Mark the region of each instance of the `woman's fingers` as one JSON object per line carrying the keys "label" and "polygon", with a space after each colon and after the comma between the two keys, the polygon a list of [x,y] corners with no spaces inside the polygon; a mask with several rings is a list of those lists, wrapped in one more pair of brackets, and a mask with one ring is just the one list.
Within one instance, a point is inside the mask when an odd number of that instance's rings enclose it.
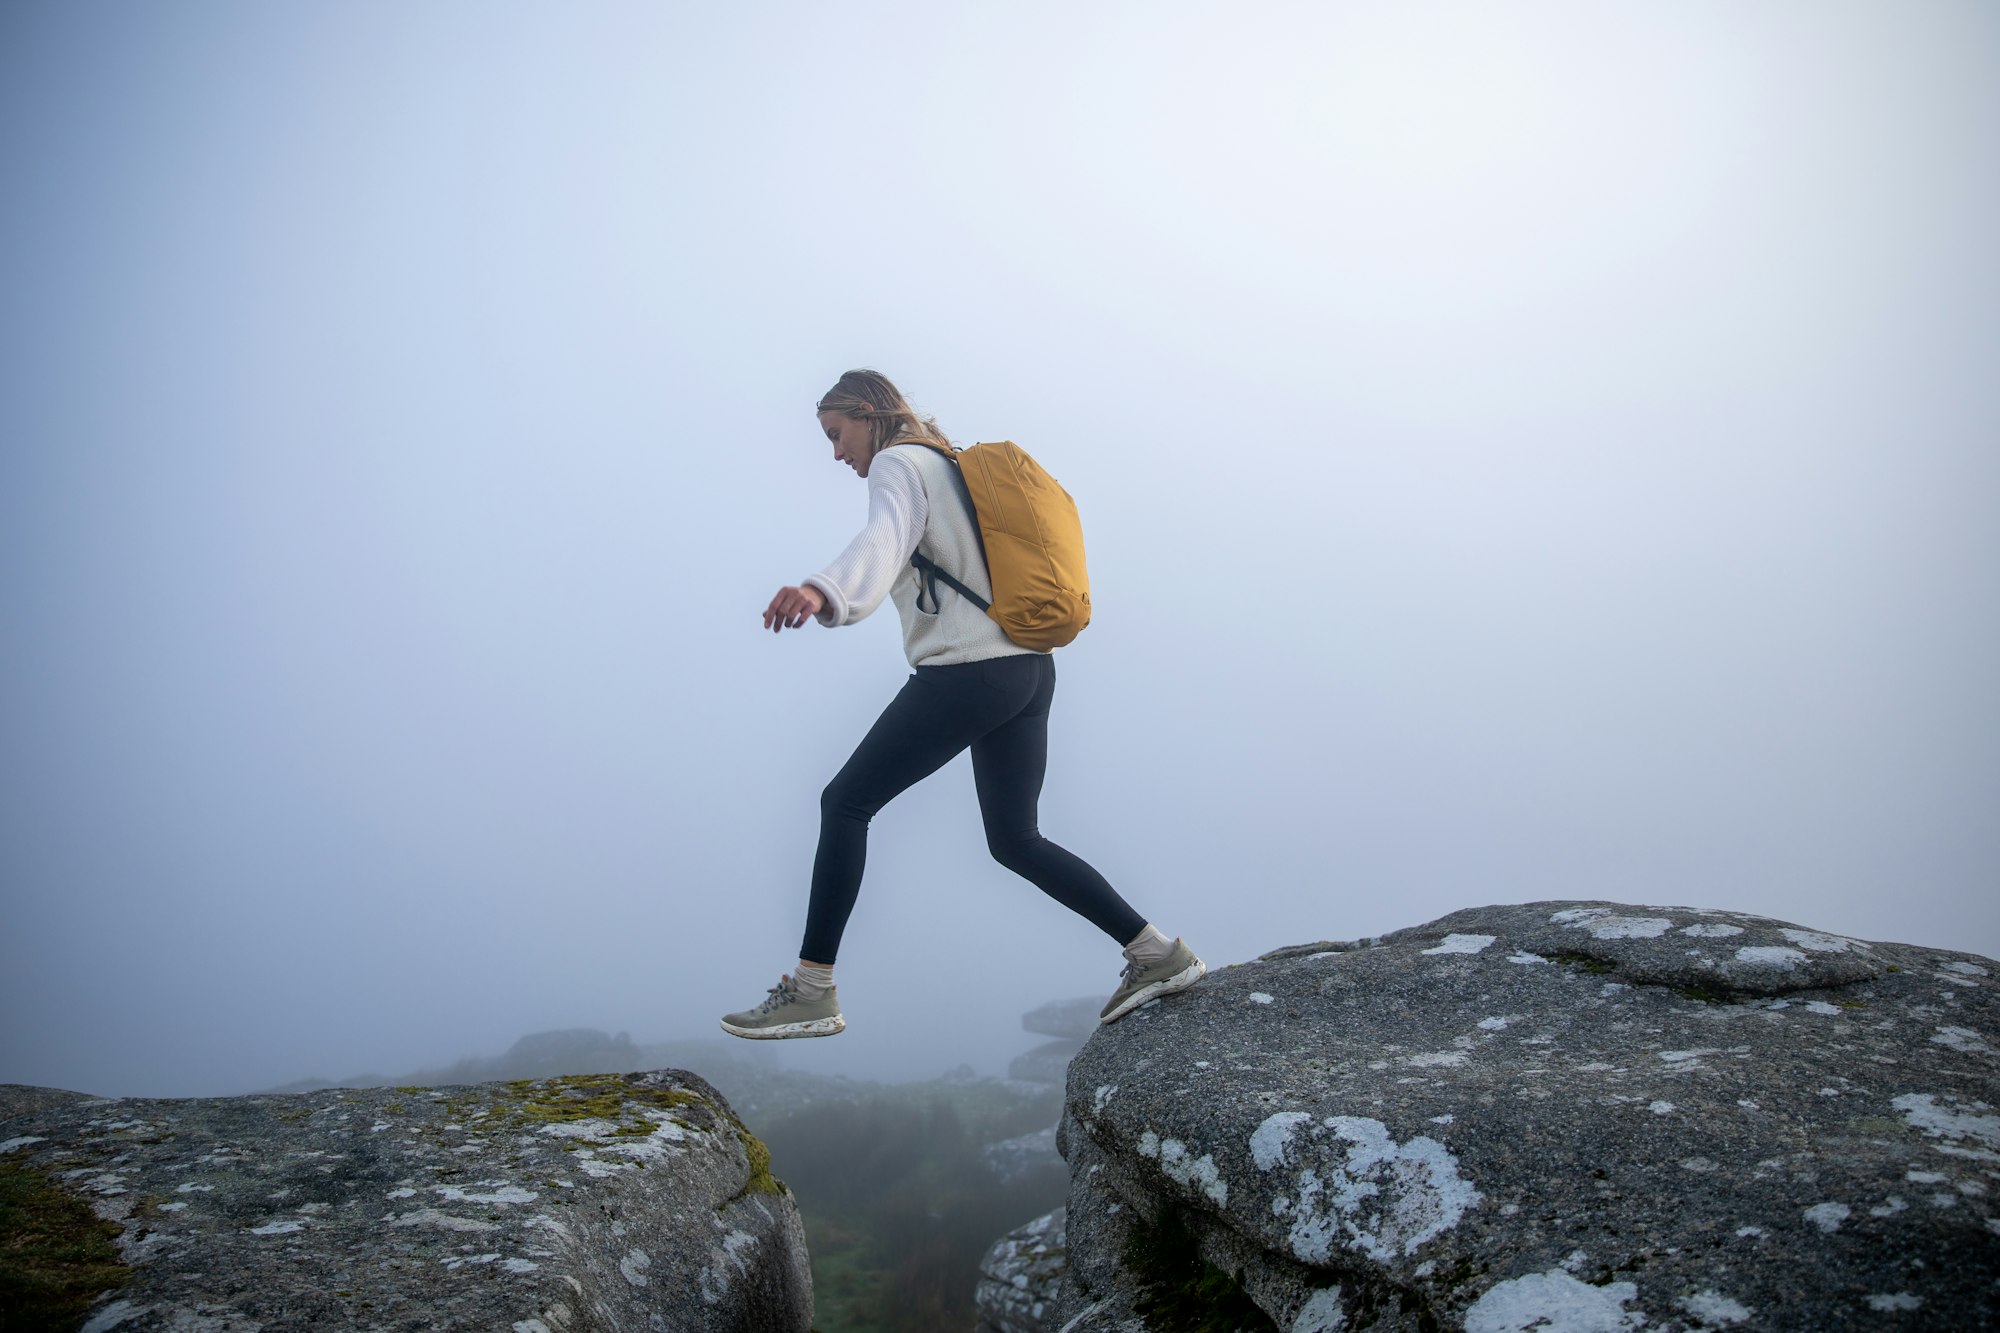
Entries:
{"label": "woman's fingers", "polygon": [[808,595],[804,589],[788,586],[779,590],[763,613],[764,626],[775,633],[784,628],[800,628],[817,610],[814,597]]}

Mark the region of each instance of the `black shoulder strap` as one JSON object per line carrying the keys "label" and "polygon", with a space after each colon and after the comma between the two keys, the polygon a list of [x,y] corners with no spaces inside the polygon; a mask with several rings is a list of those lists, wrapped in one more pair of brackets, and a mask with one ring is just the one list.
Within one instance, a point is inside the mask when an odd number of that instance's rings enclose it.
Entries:
{"label": "black shoulder strap", "polygon": [[[912,563],[923,576],[917,600],[917,610],[924,611],[924,596],[928,593],[931,605],[926,614],[937,614],[940,608],[935,585],[940,580],[977,606],[983,612],[990,610],[990,603],[921,553],[913,553]],[[977,511],[956,458],[947,454],[954,485],[967,511],[983,561],[985,555],[982,531],[979,524]]]}

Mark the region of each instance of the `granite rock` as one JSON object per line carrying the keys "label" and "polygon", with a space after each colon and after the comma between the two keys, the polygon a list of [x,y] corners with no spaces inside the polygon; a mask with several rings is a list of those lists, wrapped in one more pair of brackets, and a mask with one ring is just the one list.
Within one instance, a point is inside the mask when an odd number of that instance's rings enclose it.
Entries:
{"label": "granite rock", "polygon": [[713,1088],[692,1073],[666,1070],[434,1088],[337,1089],[303,1094],[194,1099],[101,1098],[0,1086],[0,1153],[88,1202],[114,1224],[130,1281],[100,1298],[85,1326],[93,1333],[198,1328],[234,1333],[293,1328],[512,1330],[516,1333],[582,1333],[601,1329],[807,1331],[813,1318],[810,1273],[799,1216],[789,1191],[770,1175],[768,1155]]}
{"label": "granite rock", "polygon": [[1098,1032],[1070,1066],[1059,1142],[1072,1170],[1066,1221],[1068,1271],[1055,1321],[1067,1333],[1146,1329],[1145,1307],[1172,1275],[1133,1270],[1131,1242],[1170,1220],[1196,1237],[1200,1254],[1286,1333],[1340,1329],[1605,1330],[1975,1328],[2000,1322],[2000,964],[1973,954],[1856,939],[1738,912],[1567,901],[1472,909],[1374,940],[1295,947],[1223,970]]}
{"label": "granite rock", "polygon": [[1065,1268],[1064,1211],[1060,1208],[1022,1225],[995,1243],[981,1262],[975,1301],[978,1318],[975,1333],[1049,1333],[1055,1326],[1051,1321]]}

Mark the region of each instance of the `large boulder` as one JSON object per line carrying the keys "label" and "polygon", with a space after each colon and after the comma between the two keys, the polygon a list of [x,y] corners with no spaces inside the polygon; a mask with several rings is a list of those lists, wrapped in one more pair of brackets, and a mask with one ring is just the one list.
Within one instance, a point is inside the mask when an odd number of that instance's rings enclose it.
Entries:
{"label": "large boulder", "polygon": [[1217,1325],[1317,1333],[1331,1329],[1602,1330],[1970,1328],[2000,1325],[2000,964],[1972,954],[1858,940],[1743,913],[1596,902],[1551,902],[1468,910],[1373,941],[1297,947],[1214,972],[1189,991],[1146,1006],[1097,1034],[1071,1064],[1060,1140],[1072,1172],[1066,1231],[1069,1270],[1055,1322],[1068,1333],[1147,1329],[1153,1312],[1206,1303]]}
{"label": "large boulder", "polygon": [[807,1333],[812,1321],[811,1279],[800,1220],[789,1190],[770,1174],[768,1154],[709,1084],[680,1070],[431,1088],[381,1088],[207,1099],[101,1099],[35,1089],[0,1087],[0,1162],[13,1176],[32,1175],[55,1214],[68,1194],[114,1225],[124,1281],[98,1297],[85,1326],[93,1333],[194,1328],[240,1333],[283,1328],[510,1330],[520,1333],[645,1329]]}

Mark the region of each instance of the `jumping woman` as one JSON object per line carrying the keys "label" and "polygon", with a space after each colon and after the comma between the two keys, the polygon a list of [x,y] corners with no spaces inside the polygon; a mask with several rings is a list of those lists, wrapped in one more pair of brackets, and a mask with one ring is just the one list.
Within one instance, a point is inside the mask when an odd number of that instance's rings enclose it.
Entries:
{"label": "jumping woman", "polygon": [[845,1029],[832,978],[838,947],[862,880],[869,822],[888,802],[969,747],[989,851],[995,859],[1121,943],[1127,964],[1100,1018],[1109,1023],[1154,998],[1187,988],[1206,968],[1178,937],[1170,940],[1136,913],[1095,868],[1040,834],[1037,807],[1046,767],[1048,718],[1056,680],[1052,655],[1017,644],[972,601],[948,588],[931,590],[912,561],[919,553],[986,600],[993,598],[978,528],[957,487],[950,444],[931,418],[920,418],[889,379],[873,370],[848,371],[816,405],[819,425],[832,445],[833,457],[868,482],[868,518],[862,530],[827,568],[777,592],[763,613],[763,625],[774,633],[815,620],[827,627],[855,624],[891,597],[898,608],[911,675],[822,794],[820,832],[798,965],[753,1009],[727,1015],[720,1026],[734,1036],[759,1039],[831,1036]]}

